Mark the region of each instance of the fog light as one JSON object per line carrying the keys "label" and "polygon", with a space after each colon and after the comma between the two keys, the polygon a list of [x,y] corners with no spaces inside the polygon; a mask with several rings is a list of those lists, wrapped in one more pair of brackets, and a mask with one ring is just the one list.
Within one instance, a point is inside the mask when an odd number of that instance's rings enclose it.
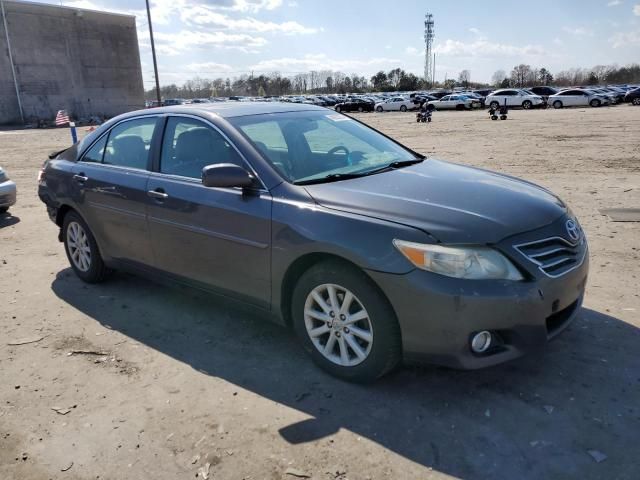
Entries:
{"label": "fog light", "polygon": [[471,348],[474,353],[482,353],[486,351],[491,345],[492,341],[492,334],[488,331],[481,331],[473,336],[471,340]]}

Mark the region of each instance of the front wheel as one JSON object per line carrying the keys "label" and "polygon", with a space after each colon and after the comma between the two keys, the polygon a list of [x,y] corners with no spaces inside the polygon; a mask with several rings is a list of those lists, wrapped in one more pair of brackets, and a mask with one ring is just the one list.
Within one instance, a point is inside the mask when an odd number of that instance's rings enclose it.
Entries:
{"label": "front wheel", "polygon": [[376,109],[376,111],[380,113],[383,112],[383,108],[380,106],[379,105]]}
{"label": "front wheel", "polygon": [[358,110],[358,112],[362,113],[364,110],[365,109],[361,106],[359,106],[357,110]]}
{"label": "front wheel", "polygon": [[8,212],[9,208],[10,207],[0,207],[0,214],[4,214]]}
{"label": "front wheel", "polygon": [[558,100],[557,100],[553,102],[553,105],[554,109],[561,109],[563,106],[562,102]]}
{"label": "front wheel", "polygon": [[640,105],[640,97],[637,97],[632,100],[633,105],[637,105],[636,106]]}
{"label": "front wheel", "polygon": [[407,107],[405,105],[401,105],[400,107],[400,111],[402,112],[406,112],[407,111]]}
{"label": "front wheel", "polygon": [[523,109],[531,109],[532,107],[532,102],[528,100],[525,100],[522,104]]}
{"label": "front wheel", "polygon": [[77,276],[82,280],[88,283],[97,283],[103,281],[107,273],[107,269],[103,261],[93,234],[82,218],[76,212],[70,212],[65,215],[62,229],[64,246],[70,264]]}
{"label": "front wheel", "polygon": [[336,106],[335,109],[336,112],[340,113],[342,110],[340,106]]}
{"label": "front wheel", "polygon": [[292,314],[295,329],[304,346],[318,366],[335,376],[354,382],[370,382],[380,377],[394,368],[401,360],[401,344],[400,329],[394,312],[378,288],[366,274],[354,267],[338,262],[331,261],[317,264],[304,273],[297,283],[292,300]]}
{"label": "front wheel", "polygon": [[594,99],[590,101],[590,106],[596,108],[594,107],[599,107],[601,104],[600,100]]}

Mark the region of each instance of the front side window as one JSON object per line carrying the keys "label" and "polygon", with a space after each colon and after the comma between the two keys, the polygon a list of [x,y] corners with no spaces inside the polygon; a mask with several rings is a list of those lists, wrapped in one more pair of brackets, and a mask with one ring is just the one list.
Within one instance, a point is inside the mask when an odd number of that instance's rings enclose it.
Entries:
{"label": "front side window", "polygon": [[323,112],[293,112],[287,113],[258,115],[230,118],[229,120],[263,155],[284,178],[293,183],[322,181],[328,177],[362,175],[398,162],[420,161],[415,154],[373,130],[343,115]]}
{"label": "front side window", "polygon": [[195,119],[179,117],[170,117],[167,122],[163,142],[160,163],[160,172],[168,174],[192,178],[201,179],[203,168],[209,165],[221,163],[231,163],[242,166],[242,161],[235,149],[229,144],[219,132],[201,121]]}
{"label": "front side window", "polygon": [[139,169],[146,169],[148,164],[150,146],[157,120],[156,116],[126,121],[117,125],[111,130],[104,154],[103,163],[106,164]]}

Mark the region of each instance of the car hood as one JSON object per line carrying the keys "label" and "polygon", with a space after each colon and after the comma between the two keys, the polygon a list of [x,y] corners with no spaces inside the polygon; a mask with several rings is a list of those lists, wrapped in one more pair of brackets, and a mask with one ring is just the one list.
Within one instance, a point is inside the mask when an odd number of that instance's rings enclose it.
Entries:
{"label": "car hood", "polygon": [[421,163],[391,171],[359,178],[335,182],[304,186],[316,202],[324,207],[358,214],[412,226],[421,229],[443,243],[493,244],[509,236],[542,227],[551,223],[566,212],[566,207],[559,198],[543,188],[522,180],[483,170],[432,159],[428,159]]}

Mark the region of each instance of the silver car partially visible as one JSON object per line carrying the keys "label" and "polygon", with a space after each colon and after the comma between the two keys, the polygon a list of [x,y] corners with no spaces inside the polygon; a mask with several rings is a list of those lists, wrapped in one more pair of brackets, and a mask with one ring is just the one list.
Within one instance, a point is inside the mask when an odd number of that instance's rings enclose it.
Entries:
{"label": "silver car partially visible", "polygon": [[0,214],[5,213],[10,207],[16,203],[17,191],[16,184],[8,178],[8,176],[1,166],[0,168]]}

